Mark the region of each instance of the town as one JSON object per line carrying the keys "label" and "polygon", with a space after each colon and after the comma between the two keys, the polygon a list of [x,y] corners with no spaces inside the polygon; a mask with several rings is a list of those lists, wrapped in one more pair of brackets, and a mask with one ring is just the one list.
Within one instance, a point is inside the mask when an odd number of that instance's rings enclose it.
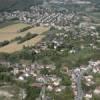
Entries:
{"label": "town", "polygon": [[[51,1],[44,0],[44,4],[35,6],[30,6],[29,9],[23,10],[6,11],[0,12],[0,30],[0,35],[5,39],[0,39],[0,96],[0,100],[58,100],[100,100],[100,21],[98,16],[100,8],[96,4],[89,0],[49,0]],[[6,33],[10,34],[11,30],[6,26],[15,27],[16,30],[11,32],[14,34],[18,34],[18,36],[15,36],[9,40],[3,36],[1,34],[6,34]],[[36,41],[40,38],[35,37],[43,37],[39,41],[34,44],[34,43],[29,40]],[[11,44],[15,50],[16,51],[10,52],[11,48]],[[14,47],[16,44],[22,47],[17,50],[17,47]],[[24,27],[20,28],[16,27],[16,24]],[[10,47],[10,49],[3,50],[7,47]],[[5,27],[6,31],[1,27]],[[42,32],[38,32],[42,30]],[[24,34],[24,36],[21,35]]]}

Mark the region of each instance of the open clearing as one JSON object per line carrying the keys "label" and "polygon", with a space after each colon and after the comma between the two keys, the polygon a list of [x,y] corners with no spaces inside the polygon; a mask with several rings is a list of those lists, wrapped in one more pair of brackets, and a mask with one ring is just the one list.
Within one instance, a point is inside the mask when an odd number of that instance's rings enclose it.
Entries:
{"label": "open clearing", "polygon": [[46,34],[41,34],[43,33],[47,31],[48,31],[49,28],[47,27],[41,27],[43,26],[38,27],[34,27],[24,32],[17,33],[19,32],[17,31],[25,27],[30,26],[28,24],[18,23],[19,24],[14,24],[0,29],[0,41],[9,40],[9,41],[14,39],[15,38],[19,36],[24,37],[28,32],[40,34],[34,38],[30,39],[32,40],[25,41],[25,42],[21,44],[17,44],[17,41],[11,43],[5,46],[0,48],[0,52],[12,53],[16,51],[20,51],[23,47],[24,46],[33,46],[42,40],[45,35]]}

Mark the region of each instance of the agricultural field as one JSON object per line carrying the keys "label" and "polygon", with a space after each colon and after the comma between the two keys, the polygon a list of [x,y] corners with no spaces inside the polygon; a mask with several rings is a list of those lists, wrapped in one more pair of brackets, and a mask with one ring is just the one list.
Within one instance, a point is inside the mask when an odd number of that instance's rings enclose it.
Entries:
{"label": "agricultural field", "polygon": [[40,35],[30,40],[23,42],[25,43],[19,44],[16,42],[14,42],[8,45],[1,48],[0,47],[0,52],[13,53],[13,52],[22,50],[23,46],[34,46],[35,45],[43,39],[44,35]]}
{"label": "agricultural field", "polygon": [[37,36],[36,37],[24,42],[24,43],[19,44],[17,43],[18,41],[11,42],[11,43],[5,46],[0,48],[0,52],[2,52],[13,53],[13,52],[21,50],[23,47],[24,46],[33,46],[43,39],[43,37],[46,35],[41,33],[43,33],[47,31],[48,31],[49,28],[47,27],[40,27],[42,26],[38,27],[32,27],[32,28],[27,30],[23,32],[18,32],[19,30],[28,26],[30,26],[28,24],[18,23],[16,24],[11,25],[1,28],[0,31],[0,41],[5,41],[6,40],[10,41],[16,38],[17,37],[22,36],[20,37],[24,37],[28,32],[35,33],[36,33],[39,35]]}
{"label": "agricultural field", "polygon": [[13,24],[6,27],[0,29],[0,33],[7,33],[5,32],[10,33],[10,32],[13,33],[18,33],[16,32],[22,28],[29,26],[28,24],[18,23],[17,24]]}
{"label": "agricultural field", "polygon": [[30,26],[28,24],[18,23],[17,24],[9,25],[5,27],[1,28],[0,29],[0,41],[9,40],[11,40],[18,36],[21,36],[22,34],[17,32],[19,31],[19,30],[28,26]]}

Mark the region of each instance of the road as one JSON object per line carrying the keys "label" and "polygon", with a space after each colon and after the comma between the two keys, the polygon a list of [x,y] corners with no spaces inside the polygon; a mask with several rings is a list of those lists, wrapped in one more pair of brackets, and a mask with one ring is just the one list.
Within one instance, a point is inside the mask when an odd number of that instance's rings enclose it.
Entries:
{"label": "road", "polygon": [[82,74],[80,70],[80,72],[78,71],[79,72],[75,72],[75,77],[77,89],[77,95],[75,96],[75,100],[82,100],[83,98],[83,93],[81,83],[82,78]]}
{"label": "road", "polygon": [[77,98],[76,96],[77,100],[82,100],[83,96],[83,93],[81,85],[81,73],[78,73],[78,75],[76,77],[77,91]]}
{"label": "road", "polygon": [[[75,68],[74,73],[76,82],[77,90],[77,95],[75,96],[75,100],[83,100],[83,98],[84,94],[82,89],[82,85],[81,81],[83,76],[86,71],[81,70],[77,70],[77,72]],[[93,67],[89,66],[87,67],[87,71]]]}

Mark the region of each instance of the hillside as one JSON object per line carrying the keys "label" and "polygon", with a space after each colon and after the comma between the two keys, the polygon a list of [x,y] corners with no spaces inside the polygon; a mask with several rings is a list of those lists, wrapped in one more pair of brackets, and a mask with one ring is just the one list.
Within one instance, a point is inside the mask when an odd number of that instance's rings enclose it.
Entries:
{"label": "hillside", "polygon": [[20,10],[27,9],[29,6],[34,5],[41,4],[42,2],[42,0],[0,0],[0,11],[9,10],[14,10],[19,9]]}

